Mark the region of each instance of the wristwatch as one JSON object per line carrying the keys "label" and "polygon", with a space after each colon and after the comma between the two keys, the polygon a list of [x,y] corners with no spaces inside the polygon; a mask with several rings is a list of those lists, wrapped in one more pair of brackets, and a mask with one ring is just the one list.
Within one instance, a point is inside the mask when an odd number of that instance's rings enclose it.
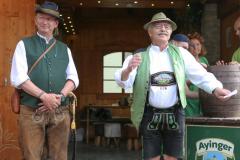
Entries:
{"label": "wristwatch", "polygon": [[62,97],[61,95],[61,104],[64,104],[66,99],[66,98],[63,93],[61,93]]}

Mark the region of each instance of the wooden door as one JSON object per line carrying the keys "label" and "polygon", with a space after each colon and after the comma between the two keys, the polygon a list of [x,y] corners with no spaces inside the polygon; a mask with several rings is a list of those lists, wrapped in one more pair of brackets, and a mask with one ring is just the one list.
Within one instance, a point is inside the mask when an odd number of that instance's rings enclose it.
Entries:
{"label": "wooden door", "polygon": [[17,43],[21,38],[25,36],[30,35],[34,32],[35,28],[34,23],[34,14],[35,0],[1,0],[0,3],[0,160],[21,160],[21,154],[20,149],[18,143],[18,135],[17,116],[11,112],[10,103],[10,96],[13,90],[10,84],[9,75],[10,75],[11,59]]}

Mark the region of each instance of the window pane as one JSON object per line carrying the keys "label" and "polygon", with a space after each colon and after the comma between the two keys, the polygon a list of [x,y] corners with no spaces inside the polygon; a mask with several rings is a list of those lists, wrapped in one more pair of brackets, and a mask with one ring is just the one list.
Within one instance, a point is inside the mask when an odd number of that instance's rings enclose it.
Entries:
{"label": "window pane", "polygon": [[122,52],[114,52],[116,53],[111,53],[104,56],[104,66],[122,66]]}
{"label": "window pane", "polygon": [[124,59],[125,59],[129,56],[133,54],[132,52],[125,52],[124,55]]}
{"label": "window pane", "polygon": [[103,92],[106,93],[122,93],[122,91],[121,87],[118,86],[115,81],[104,81],[103,86]]}
{"label": "window pane", "polygon": [[118,68],[104,68],[104,80],[108,79],[109,80],[114,80],[114,74],[116,70],[120,69],[120,67]]}

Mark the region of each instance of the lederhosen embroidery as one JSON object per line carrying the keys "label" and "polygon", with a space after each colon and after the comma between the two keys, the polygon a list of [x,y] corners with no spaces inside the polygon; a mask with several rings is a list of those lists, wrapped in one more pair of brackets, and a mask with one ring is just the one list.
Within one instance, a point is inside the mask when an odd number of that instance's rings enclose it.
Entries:
{"label": "lederhosen embroidery", "polygon": [[[177,130],[179,129],[179,125],[176,118],[175,114],[177,109],[180,105],[178,102],[177,104],[169,108],[165,109],[161,109],[155,108],[149,105],[147,105],[148,109],[151,109],[153,113],[152,120],[148,123],[147,128],[149,130],[159,130],[157,129],[166,130]],[[167,86],[174,85],[176,84],[176,80],[173,72],[164,71],[162,72],[158,72],[154,74],[151,75],[150,80],[150,85],[153,86],[165,87]]]}
{"label": "lederhosen embroidery", "polygon": [[146,106],[150,108],[147,109],[151,109],[153,113],[152,120],[148,123],[147,128],[149,130],[177,130],[179,129],[179,125],[176,118],[176,112],[179,106],[179,104],[177,104],[172,107],[168,109],[157,109],[150,106]]}

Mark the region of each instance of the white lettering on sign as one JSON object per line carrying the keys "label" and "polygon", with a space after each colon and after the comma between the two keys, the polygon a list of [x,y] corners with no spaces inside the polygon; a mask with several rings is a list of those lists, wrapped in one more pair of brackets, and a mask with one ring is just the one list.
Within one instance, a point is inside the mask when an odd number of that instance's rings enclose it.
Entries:
{"label": "white lettering on sign", "polygon": [[204,154],[205,152],[212,151],[210,152],[215,151],[222,152],[224,154],[231,157],[232,156],[234,155],[234,144],[226,140],[215,138],[206,138],[208,139],[203,139],[199,141],[198,140],[196,144],[197,152],[198,156],[200,154]]}

